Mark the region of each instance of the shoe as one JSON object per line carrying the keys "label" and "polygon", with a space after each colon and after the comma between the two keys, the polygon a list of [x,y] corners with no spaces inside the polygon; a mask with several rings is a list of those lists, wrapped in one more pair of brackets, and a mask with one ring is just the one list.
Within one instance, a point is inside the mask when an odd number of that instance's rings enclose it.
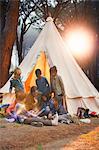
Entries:
{"label": "shoe", "polygon": [[66,124],[70,124],[72,122],[68,119],[64,120],[62,120],[61,123]]}
{"label": "shoe", "polygon": [[11,122],[9,123],[15,122],[15,119],[13,118],[5,118],[6,121]]}
{"label": "shoe", "polygon": [[48,116],[42,116],[41,118],[45,119],[46,121],[47,117]]}
{"label": "shoe", "polygon": [[37,127],[43,127],[43,123],[41,122],[31,122],[31,125]]}
{"label": "shoe", "polygon": [[58,116],[57,112],[54,116],[54,119],[50,121],[52,121],[52,125],[57,126],[58,124]]}
{"label": "shoe", "polygon": [[25,124],[26,124],[30,125],[32,121],[32,119],[31,118],[27,118],[25,119],[24,119],[22,123]]}

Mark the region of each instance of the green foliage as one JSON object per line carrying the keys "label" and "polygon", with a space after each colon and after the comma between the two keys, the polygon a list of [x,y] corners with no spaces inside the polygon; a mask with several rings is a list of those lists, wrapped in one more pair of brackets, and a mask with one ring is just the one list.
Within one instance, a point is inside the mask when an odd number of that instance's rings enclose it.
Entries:
{"label": "green foliage", "polygon": [[43,145],[39,144],[38,143],[37,150],[43,150],[42,146]]}

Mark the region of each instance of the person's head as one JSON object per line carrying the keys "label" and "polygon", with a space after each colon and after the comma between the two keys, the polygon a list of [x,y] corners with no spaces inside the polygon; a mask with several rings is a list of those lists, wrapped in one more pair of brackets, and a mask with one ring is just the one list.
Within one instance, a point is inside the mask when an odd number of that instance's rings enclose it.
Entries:
{"label": "person's head", "polygon": [[56,66],[54,66],[50,68],[50,74],[53,78],[54,77],[57,75],[57,70]]}
{"label": "person's head", "polygon": [[36,69],[35,73],[37,78],[41,77],[42,72],[41,71],[40,69]]}
{"label": "person's head", "polygon": [[55,92],[53,91],[49,94],[51,94],[51,100],[53,100],[53,105],[54,103],[55,108],[58,108],[58,101],[55,95]]}
{"label": "person's head", "polygon": [[42,101],[46,102],[47,101],[47,97],[44,93],[42,96]]}
{"label": "person's head", "polygon": [[30,90],[30,92],[33,97],[37,97],[39,93],[36,86],[32,86]]}
{"label": "person's head", "polygon": [[52,99],[55,97],[55,92],[53,90],[50,94]]}
{"label": "person's head", "polygon": [[19,78],[21,75],[21,69],[17,67],[14,71],[14,76],[15,78]]}
{"label": "person's head", "polygon": [[16,94],[16,101],[17,103],[21,103],[26,97],[26,93],[24,93],[24,92],[20,90],[20,92],[19,90]]}

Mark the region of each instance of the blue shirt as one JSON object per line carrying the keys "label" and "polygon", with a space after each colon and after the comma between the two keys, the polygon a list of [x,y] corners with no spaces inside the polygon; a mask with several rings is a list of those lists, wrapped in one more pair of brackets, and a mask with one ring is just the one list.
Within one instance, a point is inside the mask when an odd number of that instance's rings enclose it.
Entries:
{"label": "blue shirt", "polygon": [[15,92],[17,92],[21,90],[22,91],[24,91],[23,82],[22,84],[21,78],[17,79],[12,78],[10,81],[10,86],[9,90],[11,93],[13,86],[15,88]]}
{"label": "blue shirt", "polygon": [[51,112],[53,116],[56,112],[60,115],[65,114],[67,113],[64,108],[62,104],[58,104],[58,108],[55,108],[55,107],[54,103],[52,99],[48,100],[50,101],[43,102],[42,109],[44,108],[46,113],[47,111],[46,107],[47,108],[48,105],[50,110],[49,112]]}
{"label": "blue shirt", "polygon": [[[43,102],[42,107],[40,108],[45,109],[45,114],[50,113],[52,113],[53,116],[55,114],[57,110],[55,108],[54,103],[52,99],[49,100],[45,101],[47,102]],[[49,108],[49,109],[48,110],[48,108]]]}
{"label": "blue shirt", "polygon": [[39,78],[41,79],[36,79],[36,84],[39,91],[43,94],[47,94],[51,91],[50,90],[49,84],[46,78],[44,77]]}

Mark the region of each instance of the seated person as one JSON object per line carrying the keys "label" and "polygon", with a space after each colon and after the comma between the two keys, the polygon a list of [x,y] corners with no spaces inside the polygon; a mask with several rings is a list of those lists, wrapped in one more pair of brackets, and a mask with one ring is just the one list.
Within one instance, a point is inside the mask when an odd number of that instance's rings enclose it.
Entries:
{"label": "seated person", "polygon": [[67,113],[66,112],[64,108],[61,104],[58,104],[58,102],[55,96],[54,97],[54,92],[52,92],[51,95],[52,95],[50,99],[48,99],[46,95],[42,95],[42,104],[41,109],[44,109],[43,113],[40,114],[40,116],[42,116],[46,115],[49,119],[53,117],[52,116],[56,114],[57,113],[59,114],[57,115],[63,114]]}
{"label": "seated person", "polygon": [[56,97],[54,92],[52,92],[51,95],[51,99],[49,100],[50,104],[50,109],[52,110],[52,114],[53,113],[57,112],[59,114],[57,115],[66,114],[67,113],[62,104],[58,102],[57,97]]}
{"label": "seated person", "polygon": [[[8,108],[6,112],[7,112],[8,117],[14,118],[15,120],[13,121],[18,121],[19,123],[32,124],[36,122],[36,123],[38,122],[39,124],[50,125],[50,126],[54,125],[58,125],[58,116],[57,114],[55,115],[53,120],[46,119],[46,120],[42,118],[38,117],[39,111],[38,103],[37,98],[38,92],[36,87],[34,85],[31,89],[30,93],[27,95],[20,95],[24,93],[23,92],[19,92],[15,95],[17,95],[16,99]],[[22,103],[24,99],[24,104],[26,105],[20,105],[21,101]]]}
{"label": "seated person", "polygon": [[58,114],[58,122],[69,124],[73,122],[72,119],[72,118],[67,112],[62,105],[63,104],[58,104],[58,102],[55,96],[55,93],[53,92],[51,93],[51,97],[48,101],[48,99],[46,95],[42,95],[42,101],[43,101],[41,109],[45,109],[44,110],[40,115],[41,116],[47,116],[48,119],[53,119],[53,116],[56,114]]}
{"label": "seated person", "polygon": [[[39,112],[39,109],[38,96],[39,93],[36,86],[32,86],[34,87],[31,87],[30,93],[27,95],[21,91],[17,92],[16,94],[16,98],[12,104],[8,107],[6,111],[7,115],[12,115],[12,112],[15,111],[16,105],[19,103],[23,102],[24,103],[24,107],[26,111],[27,112],[32,110],[32,112]],[[16,107],[20,109],[18,106]],[[19,106],[21,106],[20,104]]]}
{"label": "seated person", "polygon": [[53,114],[54,116],[57,112],[54,105],[54,101],[53,100],[48,98],[47,96],[43,94],[42,97],[42,101],[41,110],[45,110],[38,116],[46,116],[50,119],[53,118]]}
{"label": "seated person", "polygon": [[28,111],[32,110],[37,111],[39,110],[38,97],[39,93],[36,86],[33,86],[32,88],[31,86],[30,93],[26,96],[25,101],[26,102],[24,102],[26,110]]}
{"label": "seated person", "polygon": [[[23,107],[24,106],[23,102],[24,98],[25,100],[26,94],[21,91],[20,91],[16,93],[16,99],[10,104],[6,110],[6,114],[8,118],[12,118],[16,119],[17,115],[16,112],[17,114],[16,109],[18,106],[19,103],[21,108],[21,105]],[[25,109],[25,108],[24,107],[24,109]]]}
{"label": "seated person", "polygon": [[50,91],[50,87],[48,82],[46,78],[40,75],[42,74],[42,73],[40,69],[37,69],[35,72],[37,79],[36,80],[36,84],[39,91],[40,92],[43,94],[44,94],[48,95]]}

